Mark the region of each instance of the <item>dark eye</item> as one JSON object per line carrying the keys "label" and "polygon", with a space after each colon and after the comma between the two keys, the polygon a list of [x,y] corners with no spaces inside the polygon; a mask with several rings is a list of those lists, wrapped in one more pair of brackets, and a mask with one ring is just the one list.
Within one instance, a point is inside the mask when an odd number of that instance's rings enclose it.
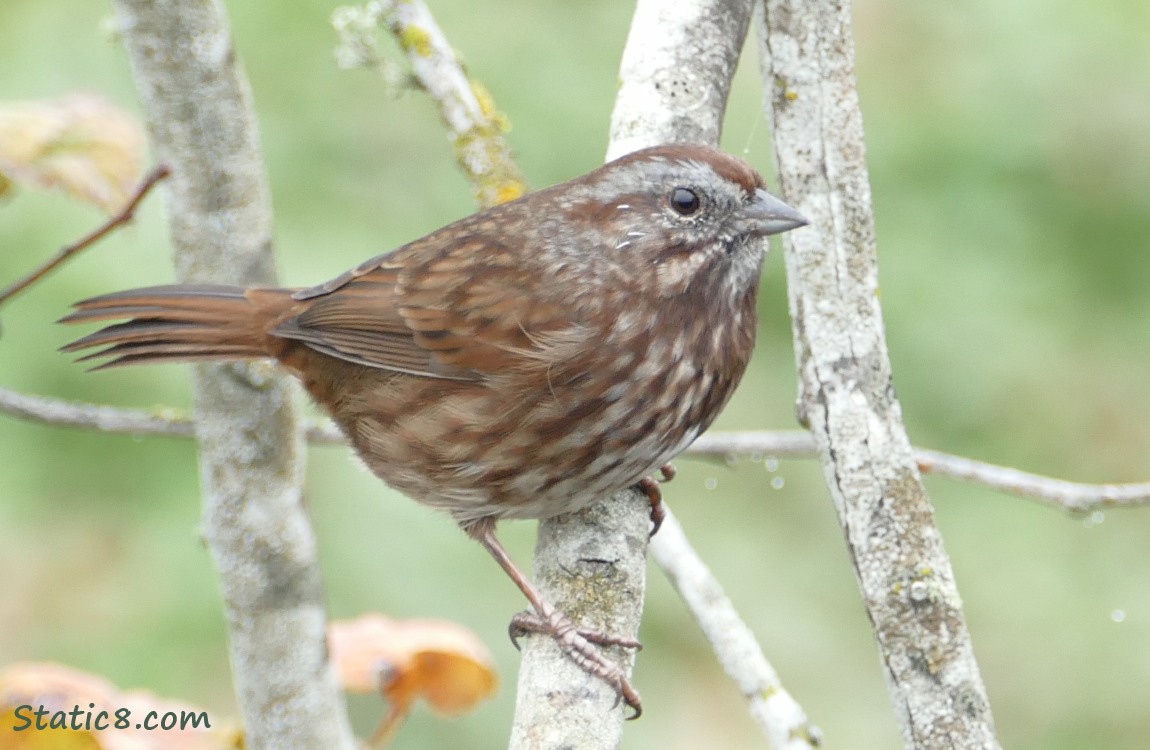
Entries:
{"label": "dark eye", "polygon": [[693,190],[684,187],[674,188],[670,196],[670,204],[674,211],[683,216],[691,216],[699,210],[701,203],[699,197]]}

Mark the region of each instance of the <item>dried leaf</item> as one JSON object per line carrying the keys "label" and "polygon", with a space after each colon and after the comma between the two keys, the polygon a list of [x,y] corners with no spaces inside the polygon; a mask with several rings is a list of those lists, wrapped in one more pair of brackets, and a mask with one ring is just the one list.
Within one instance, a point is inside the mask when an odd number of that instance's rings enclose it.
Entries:
{"label": "dried leaf", "polygon": [[96,96],[76,94],[59,100],[38,102],[10,102],[0,104],[0,196],[11,189],[11,183],[27,186],[58,187],[78,198],[95,204],[107,213],[113,213],[123,206],[141,175],[145,139],[142,130],[135,119]]}
{"label": "dried leaf", "polygon": [[470,631],[451,621],[422,619],[394,620],[378,614],[368,614],[354,620],[334,622],[329,626],[329,642],[332,658],[345,689],[351,692],[366,693],[380,691],[390,701],[390,710],[372,742],[378,747],[388,739],[406,716],[415,700],[421,698],[440,714],[458,715],[469,711],[480,701],[494,694],[498,683],[491,654],[483,643]]}

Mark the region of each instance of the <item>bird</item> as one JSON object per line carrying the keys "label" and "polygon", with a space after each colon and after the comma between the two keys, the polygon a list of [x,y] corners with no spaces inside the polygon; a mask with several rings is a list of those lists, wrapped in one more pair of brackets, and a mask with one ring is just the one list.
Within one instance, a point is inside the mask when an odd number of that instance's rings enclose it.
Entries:
{"label": "bird", "polygon": [[318,286],[282,289],[195,283],[154,286],[112,293],[80,301],[60,322],[72,324],[121,320],[64,346],[64,352],[87,352],[80,360],[104,359],[95,370],[146,363],[272,358],[295,377],[340,427],[365,465],[385,483],[425,505],[444,511],[488,551],[528,599],[532,610],[513,620],[515,630],[547,632],[587,672],[611,684],[638,716],[642,700],[623,671],[600,651],[603,645],[637,646],[636,641],[578,629],[544,598],[506,552],[495,533],[501,519],[543,519],[578,510],[595,499],[635,485],[648,495],[655,531],[662,516],[656,471],[670,478],[670,462],[707,428],[727,403],[747,368],[755,343],[757,294],[767,236],[803,227],[806,218],[767,191],[762,176],[744,161],[702,144],[668,144],[635,151],[579,177],[471,215],[362,263]]}

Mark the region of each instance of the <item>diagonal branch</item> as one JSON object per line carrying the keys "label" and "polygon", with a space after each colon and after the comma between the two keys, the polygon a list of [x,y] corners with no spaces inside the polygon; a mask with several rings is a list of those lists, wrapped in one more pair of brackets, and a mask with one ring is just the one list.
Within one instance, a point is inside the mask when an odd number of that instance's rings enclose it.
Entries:
{"label": "diagonal branch", "polygon": [[420,0],[376,0],[361,7],[349,6],[337,8],[331,19],[341,42],[336,58],[346,67],[383,66],[375,48],[376,31],[381,26],[388,28],[402,49],[418,84],[433,100],[451,137],[457,162],[473,186],[476,200],[482,207],[489,207],[518,197],[526,192],[526,183],[503,135],[507,128],[506,117],[496,109],[485,87],[469,75],[426,5]]}
{"label": "diagonal branch", "polygon": [[652,538],[650,549],[653,557],[667,575],[697,621],[714,650],[723,668],[747,700],[751,716],[759,725],[774,750],[809,750],[820,745],[822,732],[809,721],[803,709],[782,685],[776,672],[764,655],[752,632],[739,616],[718,582],[688,541],[680,524],[668,508],[658,535]]}
{"label": "diagonal branch", "polygon": [[62,249],[52,258],[35,270],[0,293],[0,306],[11,298],[34,284],[83,250],[97,242],[120,226],[128,223],[134,218],[135,212],[143,200],[153,187],[171,174],[167,165],[157,165],[145,176],[136,190],[122,209],[89,234]]}
{"label": "diagonal branch", "polygon": [[861,114],[855,82],[849,0],[763,0],[761,31],[764,85],[774,132],[777,172],[787,200],[811,220],[811,226],[784,236],[790,304],[799,377],[801,421],[811,430],[855,569],[864,604],[875,633],[891,697],[907,748],[969,750],[998,747],[990,705],[974,653],[955,579],[901,417],[901,409],[894,392],[877,285],[877,256]]}

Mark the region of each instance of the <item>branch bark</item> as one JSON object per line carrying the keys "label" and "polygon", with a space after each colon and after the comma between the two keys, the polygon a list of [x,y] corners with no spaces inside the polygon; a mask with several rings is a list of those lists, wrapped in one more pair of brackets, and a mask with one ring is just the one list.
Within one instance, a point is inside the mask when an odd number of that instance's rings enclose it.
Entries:
{"label": "branch bark", "polygon": [[[304,443],[295,414],[293,389],[265,363],[196,366],[192,373],[204,500],[203,530],[220,575],[230,635],[231,661],[245,728],[245,745],[254,748],[353,748],[341,691],[327,658],[324,601],[315,540],[301,501]],[[167,186],[167,202],[177,276],[187,282],[274,283],[270,203],[248,83],[237,61],[223,6],[217,0],[117,0],[116,9],[156,151],[173,172]]]}
{"label": "branch bark", "polygon": [[867,611],[874,628],[891,696],[907,748],[998,748],[993,719],[972,646],[954,576],[901,419],[901,410],[893,389],[878,294],[873,215],[859,103],[854,78],[854,53],[848,0],[764,0],[761,29],[763,74],[775,139],[777,170],[785,198],[811,220],[811,226],[783,237],[800,385],[800,414],[814,436],[826,478],[843,527]]}
{"label": "branch bark", "polygon": [[[698,0],[670,5],[660,0],[639,0],[620,68],[621,85],[613,115],[608,160],[645,146],[668,142],[691,142],[717,145],[729,88],[749,24],[751,7],[749,0]],[[536,579],[544,595],[571,615],[575,623],[625,637],[636,637],[642,610],[649,504],[639,493],[628,490],[598,501],[582,512],[541,522],[535,555]],[[611,687],[588,677],[559,651],[551,638],[525,638],[511,748],[563,747],[578,750],[620,747],[623,712]],[[633,655],[625,655],[624,662],[629,672]]]}

